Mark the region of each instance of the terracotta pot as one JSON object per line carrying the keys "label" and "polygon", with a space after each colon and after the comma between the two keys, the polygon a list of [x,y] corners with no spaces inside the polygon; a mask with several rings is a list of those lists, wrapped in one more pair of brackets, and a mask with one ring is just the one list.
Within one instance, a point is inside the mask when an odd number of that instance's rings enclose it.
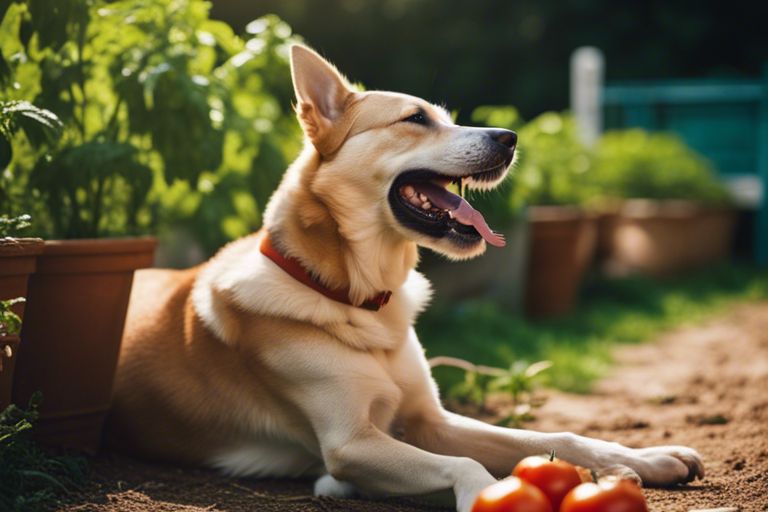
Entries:
{"label": "terracotta pot", "polygon": [[[43,251],[44,241],[38,238],[5,238],[0,240],[0,300],[7,300],[27,296],[28,278],[35,271],[37,256]],[[9,405],[11,397],[14,369],[18,353],[19,337],[14,335],[0,337],[0,411]],[[23,319],[25,310],[25,302],[13,305],[12,310]],[[10,357],[5,354],[10,350]]]}
{"label": "terracotta pot", "polygon": [[[0,240],[0,301],[20,297],[26,297],[27,293],[28,277],[35,272],[37,256],[42,253],[44,246],[43,240],[36,238],[9,238]],[[13,311],[23,318],[25,306],[23,302],[12,307]]]}
{"label": "terracotta pot", "polygon": [[636,272],[657,276],[671,275],[693,268],[705,266],[726,259],[731,251],[736,219],[736,211],[726,208],[707,208],[689,201],[666,201],[628,200],[613,222],[610,231],[604,235],[610,240],[610,255],[605,269],[612,274],[624,274]]}
{"label": "terracotta pot", "polygon": [[596,239],[595,217],[587,214],[575,207],[535,207],[530,209],[530,250],[526,291],[526,312],[529,317],[539,318],[557,316],[571,311],[575,304],[584,273],[593,256]]}
{"label": "terracotta pot", "polygon": [[156,242],[154,238],[46,241],[44,251],[38,260],[37,272],[30,278],[26,317],[21,334],[22,341],[14,379],[13,403],[26,404],[32,394],[39,389],[44,394],[35,434],[40,442],[95,452],[99,446],[102,424],[110,402],[110,397],[134,270],[152,265]]}
{"label": "terracotta pot", "polygon": [[0,337],[0,412],[10,404],[13,378],[20,340],[19,335],[6,335]]}

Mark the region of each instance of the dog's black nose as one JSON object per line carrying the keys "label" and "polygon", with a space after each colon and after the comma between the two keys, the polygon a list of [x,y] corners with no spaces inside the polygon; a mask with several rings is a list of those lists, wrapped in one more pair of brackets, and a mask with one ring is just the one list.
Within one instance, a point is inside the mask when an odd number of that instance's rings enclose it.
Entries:
{"label": "dog's black nose", "polygon": [[497,142],[511,149],[512,149],[516,146],[517,138],[517,134],[511,131],[503,129],[492,129],[489,134],[492,139]]}

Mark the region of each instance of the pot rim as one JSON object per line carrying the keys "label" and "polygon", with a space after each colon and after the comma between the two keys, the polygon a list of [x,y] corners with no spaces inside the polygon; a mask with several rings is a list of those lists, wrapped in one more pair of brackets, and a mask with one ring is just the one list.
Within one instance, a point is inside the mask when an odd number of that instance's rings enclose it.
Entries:
{"label": "pot rim", "polygon": [[723,205],[712,206],[694,200],[676,199],[664,199],[663,200],[634,198],[625,200],[619,213],[622,216],[630,218],[651,218],[655,217],[670,218],[684,218],[699,215],[703,213],[729,213],[734,211],[734,208]]}
{"label": "pot rim", "polygon": [[41,238],[25,237],[23,238],[9,237],[0,238],[0,257],[35,256],[41,254],[44,250],[44,242]]}
{"label": "pot rim", "polygon": [[44,255],[49,256],[89,254],[119,254],[142,253],[154,251],[158,242],[157,238],[152,236],[140,236],[136,237],[103,238],[89,239],[45,240]]}
{"label": "pot rim", "polygon": [[594,213],[586,210],[581,207],[573,205],[548,205],[544,206],[531,206],[528,210],[528,217],[530,222],[568,222],[579,221],[597,217]]}

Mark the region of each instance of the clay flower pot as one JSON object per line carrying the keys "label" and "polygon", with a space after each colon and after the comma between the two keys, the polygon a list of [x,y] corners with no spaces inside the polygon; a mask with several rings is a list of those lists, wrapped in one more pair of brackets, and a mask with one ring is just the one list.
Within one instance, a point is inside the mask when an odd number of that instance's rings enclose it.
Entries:
{"label": "clay flower pot", "polygon": [[[0,300],[6,300],[21,297],[26,297],[28,280],[29,276],[35,272],[37,256],[43,252],[45,242],[38,238],[2,238],[0,242]],[[23,318],[25,303],[20,303],[12,307],[14,312]]]}
{"label": "clay flower pot", "polygon": [[728,208],[709,208],[690,201],[672,201],[628,200],[606,228],[604,236],[610,246],[607,269],[611,274],[624,274],[636,272],[656,276],[667,276],[693,268],[705,266],[726,259],[731,250],[737,212]]}
{"label": "clay flower pot", "polygon": [[593,256],[596,239],[595,217],[575,207],[547,206],[540,206],[529,209],[530,229],[530,254],[528,260],[528,272],[526,290],[526,312],[529,317],[539,318],[562,315],[572,310],[575,305],[583,275]]}
{"label": "clay flower pot", "polygon": [[[37,256],[43,251],[44,245],[43,240],[36,238],[2,238],[0,242],[0,300],[7,300],[27,296],[28,277],[35,271]],[[17,335],[0,336],[0,411],[10,404],[14,368],[18,353],[19,339]],[[12,306],[12,310],[23,319],[25,306],[23,302]]]}
{"label": "clay flower pot", "polygon": [[155,238],[126,238],[120,239],[46,241],[44,252],[38,259],[37,272],[30,278],[26,316],[22,329],[20,350],[14,379],[13,402],[25,405],[35,391],[40,390],[44,394],[34,435],[43,443],[75,448],[95,453],[100,442],[102,424],[109,406],[113,382],[134,270],[152,265],[156,242]]}

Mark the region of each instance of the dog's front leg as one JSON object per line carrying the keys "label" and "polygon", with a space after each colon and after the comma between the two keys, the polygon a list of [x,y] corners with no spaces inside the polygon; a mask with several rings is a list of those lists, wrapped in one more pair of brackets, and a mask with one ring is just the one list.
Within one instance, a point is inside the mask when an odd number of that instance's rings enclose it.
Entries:
{"label": "dog's front leg", "polygon": [[334,341],[324,343],[319,334],[316,338],[304,343],[297,341],[277,347],[271,346],[261,352],[263,359],[272,365],[270,370],[280,383],[282,392],[292,404],[291,410],[300,411],[304,421],[298,423],[307,425],[306,442],[313,444],[312,449],[321,455],[326,469],[335,480],[325,476],[318,481],[316,491],[323,494],[335,494],[348,488],[347,483],[366,493],[400,495],[419,495],[454,490],[458,511],[469,512],[476,496],[482,489],[497,480],[478,462],[467,457],[457,457],[431,453],[394,438],[387,433],[403,397],[403,391],[384,370],[378,360],[368,353],[347,348]]}
{"label": "dog's front leg", "polygon": [[559,458],[594,470],[601,474],[615,474],[641,481],[645,484],[661,486],[687,482],[704,475],[703,464],[699,455],[695,450],[681,446],[662,446],[639,449],[632,449],[619,444],[567,433],[543,433],[494,426],[442,410],[435,410],[433,414],[412,422],[406,428],[406,440],[427,450],[437,453],[469,457],[479,461],[492,473],[500,477],[507,476],[519,460],[528,455],[545,454],[554,450]]}
{"label": "dog's front leg", "polygon": [[476,496],[484,488],[497,480],[479,463],[469,458],[433,454],[397,440],[371,426],[356,429],[339,438],[337,432],[333,441],[321,439],[324,462],[329,473],[337,480],[351,483],[361,490],[376,494],[401,495],[417,495],[452,489],[456,495],[457,511],[469,512]]}

